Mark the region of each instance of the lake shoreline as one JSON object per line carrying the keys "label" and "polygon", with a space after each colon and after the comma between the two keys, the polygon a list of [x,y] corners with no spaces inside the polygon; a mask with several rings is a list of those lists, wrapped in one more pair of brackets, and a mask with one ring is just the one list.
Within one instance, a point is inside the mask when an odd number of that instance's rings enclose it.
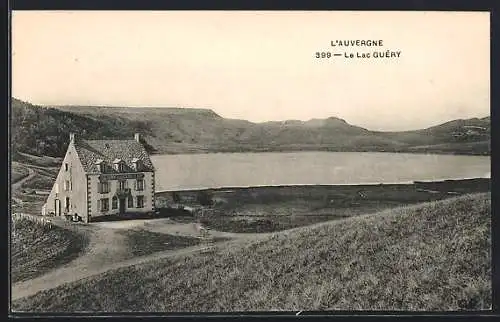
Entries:
{"label": "lake shoreline", "polygon": [[231,187],[199,190],[162,192],[155,195],[155,202],[160,215],[175,221],[188,223],[197,220],[210,229],[235,233],[256,233],[281,231],[317,223],[384,211],[384,210],[453,198],[462,195],[491,192],[491,179],[484,178],[474,179],[433,181],[417,181],[410,184],[343,185],[309,185],[250,187],[245,188]]}
{"label": "lake shoreline", "polygon": [[265,185],[243,186],[232,186],[192,189],[178,189],[155,191],[155,196],[159,197],[173,193],[193,193],[206,191],[223,193],[229,191],[263,190],[268,189],[320,189],[351,188],[355,187],[361,189],[369,189],[375,187],[415,187],[425,185],[439,185],[444,187],[449,186],[455,186],[463,184],[471,184],[476,183],[481,184],[485,182],[491,183],[491,178],[485,177],[476,177],[472,178],[452,179],[412,181],[389,183],[376,183],[332,184],[305,184]]}
{"label": "lake shoreline", "polygon": [[487,156],[491,157],[491,151],[486,152],[484,151],[454,151],[424,150],[421,151],[405,150],[345,150],[313,148],[287,149],[238,149],[211,149],[205,150],[201,149],[187,150],[182,150],[178,152],[172,151],[165,152],[163,151],[154,151],[150,152],[150,156],[175,155],[194,155],[199,154],[236,153],[285,153],[308,152],[330,152],[334,153],[338,152],[347,153],[361,153],[365,152],[372,153],[387,153],[402,154],[425,155],[445,155],[468,156]]}

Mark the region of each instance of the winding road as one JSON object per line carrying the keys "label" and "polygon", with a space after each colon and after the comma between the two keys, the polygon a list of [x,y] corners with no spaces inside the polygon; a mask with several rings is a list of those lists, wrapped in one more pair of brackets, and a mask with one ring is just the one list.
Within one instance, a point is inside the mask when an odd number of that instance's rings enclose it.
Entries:
{"label": "winding road", "polygon": [[30,167],[26,166],[26,167],[28,171],[28,175],[25,177],[11,184],[11,199],[17,203],[22,204],[23,202],[22,200],[13,196],[14,191],[18,190],[23,184],[24,183],[33,178],[36,174],[36,172],[32,169]]}
{"label": "winding road", "polygon": [[[182,256],[198,252],[205,248],[205,245],[199,245],[173,250],[168,250],[154,253],[146,256],[136,257],[120,261],[113,261],[113,257],[120,253],[119,246],[121,242],[120,238],[110,229],[99,228],[95,231],[93,231],[90,244],[85,254],[67,264],[53,270],[39,277],[12,285],[11,298],[14,300],[33,295],[41,291],[54,288],[64,284],[73,282],[107,272],[107,271],[131,266],[145,263],[149,261]],[[234,238],[236,234],[232,234],[234,239],[217,242],[213,244],[218,247],[228,247],[265,237],[270,234],[245,234],[239,238]],[[63,223],[57,223],[57,220],[53,220],[53,224],[66,225]],[[220,232],[221,235],[225,233]]]}

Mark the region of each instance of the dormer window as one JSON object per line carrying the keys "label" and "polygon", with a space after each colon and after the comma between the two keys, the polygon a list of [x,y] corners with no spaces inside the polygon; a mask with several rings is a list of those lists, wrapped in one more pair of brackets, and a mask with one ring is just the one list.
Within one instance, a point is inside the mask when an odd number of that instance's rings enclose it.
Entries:
{"label": "dormer window", "polygon": [[100,172],[104,173],[106,169],[105,164],[105,162],[103,160],[99,159],[96,162],[96,164]]}
{"label": "dormer window", "polygon": [[123,172],[124,170],[124,164],[123,160],[119,159],[115,159],[113,162],[114,166],[114,169],[119,172]]}
{"label": "dormer window", "polygon": [[142,167],[141,164],[142,164],[140,159],[136,158],[133,158],[132,161],[133,167],[135,171],[141,171]]}

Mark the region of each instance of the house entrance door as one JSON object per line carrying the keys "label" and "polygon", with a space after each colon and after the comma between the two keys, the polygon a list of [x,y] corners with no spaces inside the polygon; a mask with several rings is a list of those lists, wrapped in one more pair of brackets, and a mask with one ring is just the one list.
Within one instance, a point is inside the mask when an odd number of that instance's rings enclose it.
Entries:
{"label": "house entrance door", "polygon": [[125,213],[125,198],[119,198],[119,213],[121,214]]}

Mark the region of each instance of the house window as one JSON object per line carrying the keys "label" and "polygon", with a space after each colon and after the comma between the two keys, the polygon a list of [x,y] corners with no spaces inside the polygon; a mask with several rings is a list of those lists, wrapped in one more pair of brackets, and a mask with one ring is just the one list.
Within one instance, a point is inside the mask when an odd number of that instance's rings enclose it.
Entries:
{"label": "house window", "polygon": [[122,162],[117,162],[119,163],[115,163],[115,170],[119,171],[117,172],[122,172],[124,171],[124,167]]}
{"label": "house window", "polygon": [[144,206],[144,196],[137,196],[137,208],[143,208]]}
{"label": "house window", "polygon": [[98,192],[102,194],[109,193],[110,191],[110,187],[109,182],[99,182],[98,185]]}
{"label": "house window", "polygon": [[64,182],[64,189],[65,191],[69,191],[70,189],[70,181],[66,180]]}
{"label": "house window", "polygon": [[133,208],[133,199],[130,195],[128,198],[128,206],[126,207],[130,208]]}
{"label": "house window", "polygon": [[108,198],[104,198],[100,200],[100,208],[101,212],[104,212],[109,210],[109,200]]}
{"label": "house window", "polygon": [[71,198],[67,197],[65,199],[65,208],[66,212],[69,212],[70,206],[70,199]]}
{"label": "house window", "polygon": [[140,171],[142,167],[141,165],[141,161],[136,159],[137,160],[133,160],[134,170],[136,171]]}
{"label": "house window", "polygon": [[101,172],[105,172],[105,164],[104,163],[100,163],[99,166],[100,173]]}
{"label": "house window", "polygon": [[117,209],[118,207],[118,200],[116,196],[115,195],[112,199],[112,209]]}
{"label": "house window", "polygon": [[119,189],[122,190],[126,189],[127,187],[127,181],[125,180],[120,180],[119,183]]}
{"label": "house window", "polygon": [[137,179],[136,182],[136,190],[140,191],[144,190],[144,180],[142,179]]}
{"label": "house window", "polygon": [[69,167],[68,163],[65,163],[65,171],[68,171]]}

